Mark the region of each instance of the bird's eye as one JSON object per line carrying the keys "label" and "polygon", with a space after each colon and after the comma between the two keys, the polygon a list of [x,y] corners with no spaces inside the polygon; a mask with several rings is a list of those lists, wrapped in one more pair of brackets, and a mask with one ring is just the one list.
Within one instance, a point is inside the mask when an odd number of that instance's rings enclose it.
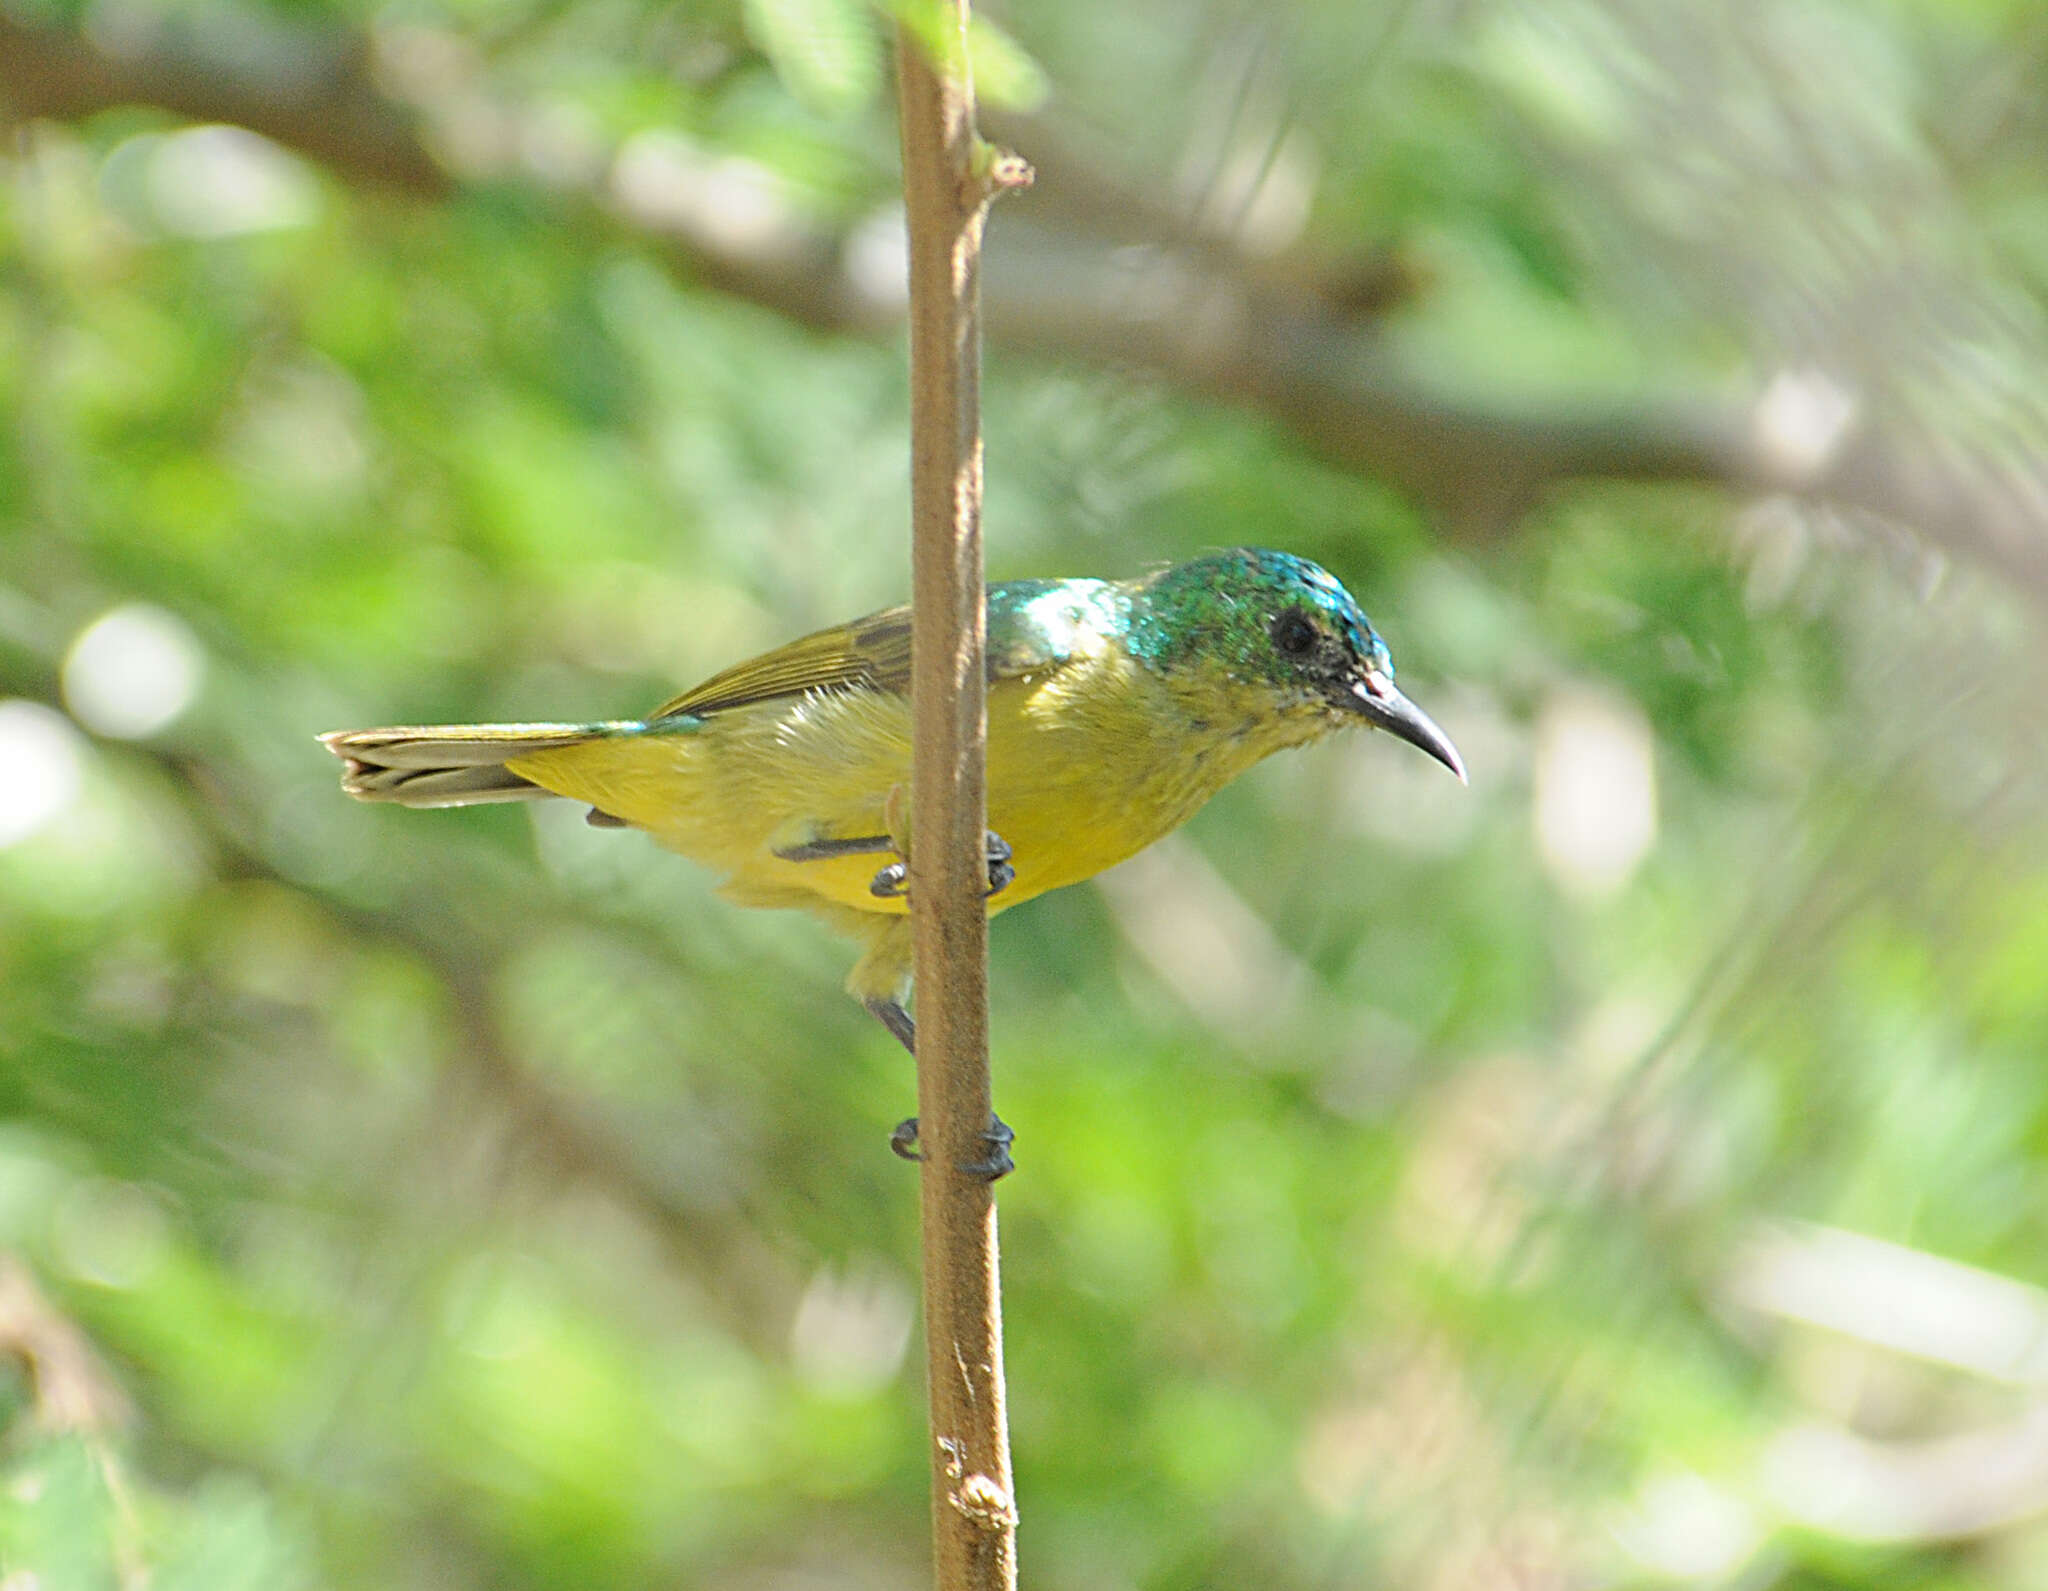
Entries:
{"label": "bird's eye", "polygon": [[1297,609],[1289,609],[1274,619],[1271,631],[1273,643],[1284,656],[1299,658],[1309,655],[1316,647],[1319,637],[1317,627],[1309,617]]}

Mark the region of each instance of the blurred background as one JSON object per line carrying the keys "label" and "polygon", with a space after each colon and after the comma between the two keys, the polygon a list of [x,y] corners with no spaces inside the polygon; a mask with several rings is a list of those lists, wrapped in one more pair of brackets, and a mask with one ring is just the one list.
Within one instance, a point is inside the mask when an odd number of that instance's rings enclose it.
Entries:
{"label": "blurred background", "polygon": [[[1034,160],[1039,186],[996,212],[987,267],[990,575],[1115,575],[1245,541],[1312,555],[1349,582],[1473,770],[1470,791],[1381,736],[1274,759],[1158,849],[994,926],[994,1056],[1022,1170],[1003,1187],[1011,1389],[1027,1582],[1093,1591],[1739,1587],[1749,1591],[2026,1591],[2048,1582],[2048,20],[2031,0],[1049,1],[988,11],[977,51],[988,129]],[[0,0],[0,1586],[58,1588],[903,1587],[927,1573],[913,1177],[883,1142],[914,1096],[905,1057],[838,989],[851,953],[807,919],[728,908],[697,869],[565,807],[414,814],[346,802],[315,731],[386,722],[633,715],[735,658],[908,591],[905,390],[892,99],[882,18],[856,1]]]}

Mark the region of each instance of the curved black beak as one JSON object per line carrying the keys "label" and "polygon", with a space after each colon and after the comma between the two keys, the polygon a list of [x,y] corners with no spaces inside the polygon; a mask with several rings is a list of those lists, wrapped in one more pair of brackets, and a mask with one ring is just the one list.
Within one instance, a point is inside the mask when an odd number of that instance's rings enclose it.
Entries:
{"label": "curved black beak", "polygon": [[1351,685],[1351,694],[1345,703],[1376,727],[1388,731],[1426,753],[1454,773],[1463,784],[1468,782],[1461,758],[1447,735],[1418,707],[1394,686],[1388,676],[1374,669]]}

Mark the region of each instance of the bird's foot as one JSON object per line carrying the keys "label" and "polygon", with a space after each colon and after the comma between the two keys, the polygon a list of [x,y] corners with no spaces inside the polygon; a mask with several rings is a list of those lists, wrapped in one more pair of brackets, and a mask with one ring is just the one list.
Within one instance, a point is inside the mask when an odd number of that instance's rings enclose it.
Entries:
{"label": "bird's foot", "polygon": [[1012,864],[1013,853],[1009,844],[993,831],[986,831],[985,836],[985,855],[988,885],[986,894],[991,897],[1002,892],[1015,879],[1015,870]]}
{"label": "bird's foot", "polygon": [[[957,1167],[962,1174],[993,1182],[1015,1168],[1008,1150],[1015,1137],[1011,1129],[992,1113],[989,1125],[981,1137],[988,1150],[983,1158]],[[872,998],[865,1002],[867,1009],[915,1056],[916,1024],[901,1003],[895,1000]],[[899,1123],[890,1136],[891,1149],[901,1158],[914,1161],[923,1159],[918,1147],[918,1120],[913,1116]]]}
{"label": "bird's foot", "polygon": [[[983,1158],[956,1167],[963,1175],[990,1182],[1000,1179],[1016,1168],[1008,1149],[1014,1141],[1014,1133],[999,1117],[992,1114],[988,1126],[980,1136],[987,1151]],[[918,1145],[919,1134],[917,1118],[913,1117],[900,1122],[890,1136],[890,1147],[900,1158],[920,1162],[923,1157]]]}
{"label": "bird's foot", "polygon": [[[986,896],[997,895],[1014,880],[1015,871],[1011,863],[1013,854],[1009,844],[993,831],[987,831],[983,842],[988,884]],[[905,897],[908,891],[907,861],[899,860],[878,871],[869,885],[871,893],[880,898],[889,899]]]}

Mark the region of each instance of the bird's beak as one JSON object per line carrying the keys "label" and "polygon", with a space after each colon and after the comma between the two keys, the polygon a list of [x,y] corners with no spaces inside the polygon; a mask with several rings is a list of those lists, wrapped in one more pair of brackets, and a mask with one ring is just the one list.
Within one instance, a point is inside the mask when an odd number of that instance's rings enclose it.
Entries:
{"label": "bird's beak", "polygon": [[1351,685],[1351,698],[1345,703],[1374,725],[1419,748],[1453,772],[1463,784],[1468,781],[1460,756],[1450,739],[1425,713],[1396,688],[1386,674],[1373,670]]}

